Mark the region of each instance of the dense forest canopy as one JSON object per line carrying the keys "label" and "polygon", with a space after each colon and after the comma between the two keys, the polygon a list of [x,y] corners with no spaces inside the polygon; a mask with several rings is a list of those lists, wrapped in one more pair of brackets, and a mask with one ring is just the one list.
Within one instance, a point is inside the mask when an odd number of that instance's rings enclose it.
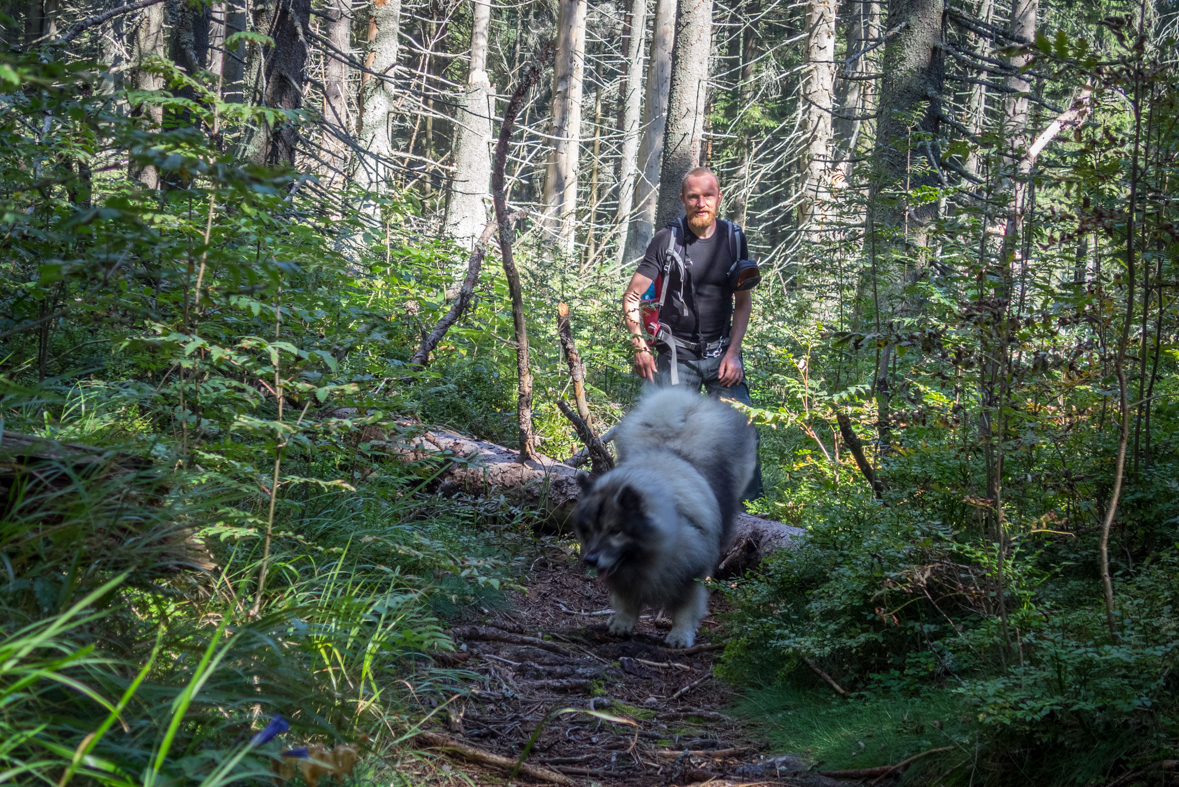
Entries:
{"label": "dense forest canopy", "polygon": [[[713,583],[720,668],[738,713],[767,745],[829,771],[873,770],[871,778],[954,784],[1166,784],[1179,773],[1179,283],[1179,7],[1169,0],[623,0],[498,3],[460,0],[10,0],[0,6],[0,401],[0,782],[69,784],[224,784],[268,777],[284,750],[312,744],[362,758],[354,779],[375,784],[459,784],[418,749],[468,690],[449,628],[514,603],[544,542],[582,572],[552,494],[521,498],[508,482],[457,484],[452,474],[471,465],[436,434],[506,446],[550,468],[591,444],[595,473],[609,458],[598,441],[641,394],[618,299],[654,233],[680,214],[680,180],[696,166],[712,167],[723,191],[722,215],[744,227],[762,273],[744,353],[767,493],[750,510],[807,532],[742,575]],[[688,771],[644,771],[639,756],[616,784],[673,783]],[[593,724],[634,725],[625,707],[606,717],[589,701]],[[559,703],[527,744],[500,753],[526,759]]]}

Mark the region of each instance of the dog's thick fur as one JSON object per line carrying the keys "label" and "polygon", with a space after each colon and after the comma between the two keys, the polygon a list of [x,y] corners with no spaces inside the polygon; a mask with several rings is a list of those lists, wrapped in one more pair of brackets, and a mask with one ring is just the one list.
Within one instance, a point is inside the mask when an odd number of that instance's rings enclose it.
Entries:
{"label": "dog's thick fur", "polygon": [[673,647],[690,647],[707,609],[708,591],[697,581],[714,571],[727,539],[743,493],[755,470],[757,433],[744,416],[728,405],[677,387],[656,389],[644,397],[618,428],[615,439],[620,464],[595,481],[579,475],[582,493],[574,520],[584,562],[606,579],[615,613],[608,627],[616,634],[632,632],[644,605],[663,608],[672,615],[673,625],[666,642]]}

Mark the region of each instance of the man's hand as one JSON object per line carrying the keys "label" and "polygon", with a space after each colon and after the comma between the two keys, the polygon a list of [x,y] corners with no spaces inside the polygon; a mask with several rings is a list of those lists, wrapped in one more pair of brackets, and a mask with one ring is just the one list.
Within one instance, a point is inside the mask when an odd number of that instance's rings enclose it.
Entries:
{"label": "man's hand", "polygon": [[743,380],[743,367],[739,353],[734,352],[730,349],[723,357],[718,370],[718,380],[725,387],[731,387],[739,383]]}
{"label": "man's hand", "polygon": [[654,356],[651,350],[645,347],[635,351],[634,364],[634,369],[636,374],[650,382],[654,383],[657,368]]}

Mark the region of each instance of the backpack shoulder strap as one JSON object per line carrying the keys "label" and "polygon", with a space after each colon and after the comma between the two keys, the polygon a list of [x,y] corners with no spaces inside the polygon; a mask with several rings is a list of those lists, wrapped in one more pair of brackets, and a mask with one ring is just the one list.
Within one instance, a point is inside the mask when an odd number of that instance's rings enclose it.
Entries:
{"label": "backpack shoulder strap", "polygon": [[727,226],[731,254],[734,261],[740,259],[742,245],[744,245],[745,235],[742,227],[734,222],[727,220],[723,220]]}

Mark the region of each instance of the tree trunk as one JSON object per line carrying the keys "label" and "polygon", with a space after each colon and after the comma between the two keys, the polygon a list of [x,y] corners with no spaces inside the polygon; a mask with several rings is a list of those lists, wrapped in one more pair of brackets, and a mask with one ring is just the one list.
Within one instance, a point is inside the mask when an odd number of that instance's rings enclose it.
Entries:
{"label": "tree trunk", "polygon": [[[944,63],[940,46],[944,37],[944,0],[894,0],[890,3],[887,28],[895,33],[885,45],[879,114],[875,144],[873,176],[869,187],[867,244],[871,267],[877,325],[883,329],[899,297],[897,278],[911,282],[921,277],[925,263],[925,225],[936,208],[936,203],[908,207],[907,198],[915,187],[936,185],[931,175],[912,175],[912,160],[929,152],[912,141],[916,135],[936,135],[944,80]],[[879,352],[874,388],[878,411],[878,430],[881,452],[889,451],[891,386],[888,378],[893,346],[887,345]],[[915,115],[919,120],[910,126]]]}
{"label": "tree trunk", "polygon": [[[977,81],[971,86],[966,108],[967,120],[967,128],[976,138],[980,138],[985,128],[986,118],[987,95],[985,82],[988,77],[988,72],[984,70],[975,74]],[[968,36],[968,44],[972,50],[983,56],[989,56],[988,39],[971,30]],[[978,176],[980,166],[979,148],[972,144],[965,163],[965,169],[972,175]],[[994,11],[994,0],[980,0],[976,16],[986,24],[991,24]]]}
{"label": "tree trunk", "polygon": [[640,123],[642,104],[642,65],[648,0],[633,0],[628,25],[626,59],[624,63],[620,88],[621,109],[619,119],[619,127],[623,134],[620,156],[618,205],[615,220],[616,230],[619,236],[618,262],[621,267],[625,262],[631,214],[635,203],[635,178],[640,132]]}
{"label": "tree trunk", "polygon": [[[918,185],[934,185],[934,181],[927,176],[921,179],[910,176],[912,159],[926,154],[925,149],[910,142],[915,133],[935,135],[940,111],[937,97],[943,93],[944,65],[940,47],[943,39],[944,0],[893,0],[889,8],[887,29],[898,31],[885,46],[875,158],[877,172],[870,190],[869,201],[880,204],[875,211],[875,224],[889,231],[900,228],[908,233],[916,246],[924,243],[924,235],[919,226],[929,219],[932,208],[926,205],[908,210],[901,200],[880,200],[881,192],[890,188],[902,188],[906,194]],[[912,128],[906,120],[918,112],[921,118]]]}
{"label": "tree trunk", "polygon": [[[372,197],[382,195],[388,186],[392,171],[390,166],[394,150],[389,117],[393,106],[394,92],[393,76],[398,56],[399,19],[401,7],[400,0],[374,0],[370,13],[367,38],[368,46],[365,62],[366,68],[380,76],[364,73],[361,86],[359,127],[360,131],[359,146],[370,154],[359,158],[356,174],[356,183]],[[379,219],[379,211],[377,203],[367,200],[361,206],[366,214]]]}
{"label": "tree trunk", "polygon": [[656,225],[661,226],[675,218],[682,210],[679,195],[682,178],[692,169],[700,165],[704,135],[705,110],[707,101],[712,28],[712,0],[681,0],[676,26],[667,125],[664,137],[664,153],[661,168]]}
{"label": "tree trunk", "polygon": [[601,164],[601,138],[603,109],[602,92],[602,59],[598,58],[593,127],[594,133],[591,154],[590,190],[588,198],[586,249],[582,264],[579,269],[579,279],[583,276],[593,263],[596,255],[597,234],[596,229],[597,211],[599,203]]}
{"label": "tree trunk", "polygon": [[808,0],[806,16],[805,68],[801,99],[801,129],[804,141],[803,155],[799,163],[800,179],[799,225],[806,239],[816,243],[821,237],[821,226],[825,221],[827,209],[824,204],[830,200],[830,173],[832,165],[832,117],[834,110],[835,0]]}
{"label": "tree trunk", "polygon": [[224,45],[231,36],[246,29],[246,14],[244,0],[225,0],[214,7],[213,20],[214,25],[210,34],[211,55],[210,60],[210,70],[221,77],[221,93],[223,100],[232,103],[241,103],[245,97],[243,93],[246,51],[244,43],[237,43],[230,48]]}
{"label": "tree trunk", "polygon": [[351,29],[352,17],[350,0],[331,0],[327,8],[327,38],[335,51],[325,51],[323,113],[325,126],[323,183],[331,192],[341,188],[346,180],[349,157],[349,148],[345,141],[350,134],[347,99],[349,68],[346,58],[351,57]]}
{"label": "tree trunk", "polygon": [[490,2],[475,0],[467,85],[455,116],[456,136],[454,146],[454,174],[446,221],[447,233],[468,249],[487,222],[486,198],[490,189],[491,167],[492,103],[494,95],[486,69],[491,10]]}
{"label": "tree trunk", "polygon": [[[165,8],[162,3],[145,8],[136,23],[131,38],[132,60],[138,64],[150,57],[164,57],[166,42],[164,28]],[[132,88],[138,91],[153,92],[164,89],[164,81],[162,77],[141,68],[135,68],[130,73],[128,80]],[[159,172],[155,166],[132,163],[129,174],[150,189],[158,189],[160,184]],[[149,119],[149,125],[153,128],[158,128],[162,125],[163,111],[161,106],[144,104],[136,109]]]}
{"label": "tree trunk", "polygon": [[[754,71],[754,62],[757,56],[758,24],[755,19],[761,14],[761,0],[747,0],[744,7],[748,18],[742,31],[740,58],[741,62],[740,81],[740,99],[738,111],[744,112],[751,106]],[[735,223],[744,226],[747,220],[748,204],[750,199],[753,143],[752,132],[747,122],[741,130],[741,162],[737,183],[732,186],[729,213]]]}
{"label": "tree trunk", "polygon": [[652,37],[649,52],[641,137],[637,165],[638,172],[635,188],[635,215],[631,223],[625,248],[625,260],[633,260],[642,257],[653,236],[666,123],[676,25],[676,0],[656,0]]}
{"label": "tree trunk", "polygon": [[576,221],[577,183],[583,84],[587,0],[559,0],[550,137],[552,147],[548,157],[543,195],[544,222],[550,242],[555,242],[559,250],[568,257],[573,254]]}
{"label": "tree trunk", "polygon": [[[308,57],[307,43],[310,19],[310,0],[267,0],[254,8],[255,29],[267,35],[274,41],[274,46],[265,50],[262,71],[262,103],[265,107],[287,110],[296,110],[302,107]],[[294,164],[299,136],[298,130],[293,124],[281,121],[275,125],[265,124],[252,145],[251,156],[257,164]]]}
{"label": "tree trunk", "polygon": [[864,117],[874,109],[876,81],[864,78],[873,72],[875,60],[870,54],[861,54],[867,47],[871,46],[880,34],[880,4],[878,0],[853,0],[858,10],[848,20],[846,30],[847,49],[846,58],[856,58],[846,70],[836,75],[846,77],[840,80],[840,95],[838,99],[838,111],[833,120],[833,134],[836,140],[837,154],[843,162],[841,169],[844,181],[850,185],[853,181],[856,153],[860,146],[862,131],[865,127]]}

